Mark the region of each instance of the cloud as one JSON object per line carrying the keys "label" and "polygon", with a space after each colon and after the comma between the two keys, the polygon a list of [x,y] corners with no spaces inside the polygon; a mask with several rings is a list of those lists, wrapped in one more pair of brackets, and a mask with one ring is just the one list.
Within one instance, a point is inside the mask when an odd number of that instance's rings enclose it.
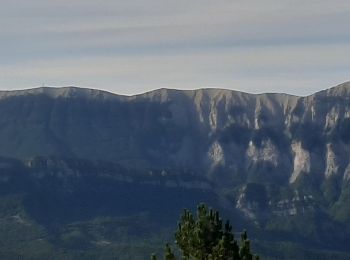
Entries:
{"label": "cloud", "polygon": [[[0,12],[0,77],[0,89],[20,88],[45,82],[57,85],[67,85],[78,84],[127,94],[146,91],[152,88],[164,87],[191,88],[206,86],[213,86],[238,89],[253,92],[264,92],[279,91],[305,95],[316,90],[347,79],[347,75],[350,34],[347,27],[350,22],[350,2],[337,0],[330,2],[318,0],[302,1],[296,0],[238,1],[181,0],[177,1],[161,0],[103,1],[81,0],[71,1],[17,0],[5,2]],[[295,85],[303,85],[296,89]]]}
{"label": "cloud", "polygon": [[[133,56],[107,57],[101,56],[56,59],[48,61],[44,60],[13,65],[0,66],[1,75],[0,80],[4,82],[4,78],[21,80],[26,85],[34,79],[38,79],[36,85],[43,82],[55,85],[76,85],[92,87],[96,85],[104,89],[122,94],[138,93],[151,89],[165,87],[188,89],[203,87],[212,87],[231,88],[256,93],[267,92],[286,92],[304,95],[309,94],[321,87],[327,87],[335,84],[339,80],[346,80],[347,70],[350,66],[350,62],[346,54],[350,52],[350,46],[334,44],[329,45],[266,47],[260,47],[248,48],[244,47],[206,51],[200,51],[183,54],[178,53],[158,55],[152,54]],[[333,71],[332,78],[327,75],[328,71]],[[305,83],[309,84],[309,89],[305,88]]]}

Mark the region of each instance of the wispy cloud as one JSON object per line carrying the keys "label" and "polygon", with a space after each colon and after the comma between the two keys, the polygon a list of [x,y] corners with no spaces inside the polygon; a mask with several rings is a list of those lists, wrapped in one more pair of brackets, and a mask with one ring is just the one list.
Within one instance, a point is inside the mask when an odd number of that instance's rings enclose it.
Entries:
{"label": "wispy cloud", "polygon": [[229,1],[186,0],[172,1],[165,0],[103,1],[82,0],[70,1],[19,0],[11,2],[6,1],[0,11],[0,88],[5,89],[29,87],[44,83],[56,85],[71,85],[75,84],[108,90],[125,94],[137,93],[160,87],[193,88],[210,86],[235,89],[252,92],[270,92],[275,91],[299,94],[306,94],[347,80],[350,64],[347,54],[350,50],[350,33],[347,28],[350,23],[350,2],[337,0],[330,2],[315,0],[306,1],[293,0],[279,1],[275,0]]}

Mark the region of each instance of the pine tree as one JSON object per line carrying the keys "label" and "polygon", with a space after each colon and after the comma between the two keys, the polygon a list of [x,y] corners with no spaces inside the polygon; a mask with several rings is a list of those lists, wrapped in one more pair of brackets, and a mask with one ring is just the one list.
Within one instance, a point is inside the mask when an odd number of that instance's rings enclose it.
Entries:
{"label": "pine tree", "polygon": [[[226,221],[224,228],[218,211],[210,210],[205,204],[200,204],[197,208],[197,214],[195,218],[189,210],[184,210],[179,222],[177,231],[175,233],[175,237],[176,243],[182,253],[182,259],[187,260],[191,259],[206,260],[248,260],[259,259],[250,252],[250,241],[245,230],[241,235],[241,239],[239,244],[235,239],[232,231],[232,227],[229,221]],[[165,250],[165,260],[175,260],[176,258],[169,245],[167,243]]]}

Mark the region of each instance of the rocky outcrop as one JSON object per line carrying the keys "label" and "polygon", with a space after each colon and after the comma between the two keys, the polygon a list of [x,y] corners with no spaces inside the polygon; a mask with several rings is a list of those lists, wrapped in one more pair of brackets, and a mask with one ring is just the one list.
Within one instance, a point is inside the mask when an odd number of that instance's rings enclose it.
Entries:
{"label": "rocky outcrop", "polygon": [[291,184],[292,183],[295,182],[300,175],[304,173],[310,173],[311,164],[310,159],[310,154],[306,149],[305,151],[302,147],[301,141],[297,143],[293,143],[292,145],[292,149],[294,153],[294,159],[293,172],[289,180]]}
{"label": "rocky outcrop", "polygon": [[342,243],[348,251],[350,212],[350,82],[306,97],[300,97],[283,94],[268,94],[254,95],[230,90],[206,89],[187,91],[162,89],[135,96],[121,96],[101,91],[70,87],[66,88],[41,88],[28,90],[0,92],[0,183],[2,195],[25,194],[26,207],[34,220],[48,222],[69,217],[67,221],[79,221],[86,217],[84,212],[91,214],[129,214],[133,212],[153,211],[157,215],[175,216],[183,208],[193,208],[198,202],[205,202],[230,214],[241,223],[245,225],[247,221],[257,227],[259,231],[272,237],[279,233],[282,242],[288,234],[292,240],[322,242],[322,247],[331,243],[337,246]]}
{"label": "rocky outcrop", "polygon": [[36,156],[62,156],[70,158],[101,159],[121,164],[127,168],[160,169],[165,167],[173,169],[189,169],[203,176],[207,175],[214,176],[216,171],[225,171],[224,178],[234,178],[236,172],[248,174],[252,169],[268,167],[271,174],[281,174],[286,183],[294,183],[302,176],[306,174],[322,179],[326,179],[333,175],[342,176],[347,179],[350,154],[350,82],[306,97],[300,97],[283,94],[268,94],[254,95],[230,90],[204,89],[189,91],[162,89],[135,96],[120,96],[101,91],[70,87],[66,88],[41,88],[28,90],[0,92],[0,155],[22,159],[26,159]]}

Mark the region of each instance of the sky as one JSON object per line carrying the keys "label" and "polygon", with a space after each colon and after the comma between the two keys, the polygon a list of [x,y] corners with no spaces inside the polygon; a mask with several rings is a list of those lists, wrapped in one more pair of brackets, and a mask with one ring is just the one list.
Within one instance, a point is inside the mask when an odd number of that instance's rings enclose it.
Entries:
{"label": "sky", "polygon": [[0,90],[7,90],[31,88],[41,86],[75,86],[107,90],[114,93],[129,95],[136,94],[159,88],[193,89],[213,87],[237,90],[251,93],[280,92],[298,95],[306,95],[350,80],[350,1],[342,0],[171,0],[0,0]]}

